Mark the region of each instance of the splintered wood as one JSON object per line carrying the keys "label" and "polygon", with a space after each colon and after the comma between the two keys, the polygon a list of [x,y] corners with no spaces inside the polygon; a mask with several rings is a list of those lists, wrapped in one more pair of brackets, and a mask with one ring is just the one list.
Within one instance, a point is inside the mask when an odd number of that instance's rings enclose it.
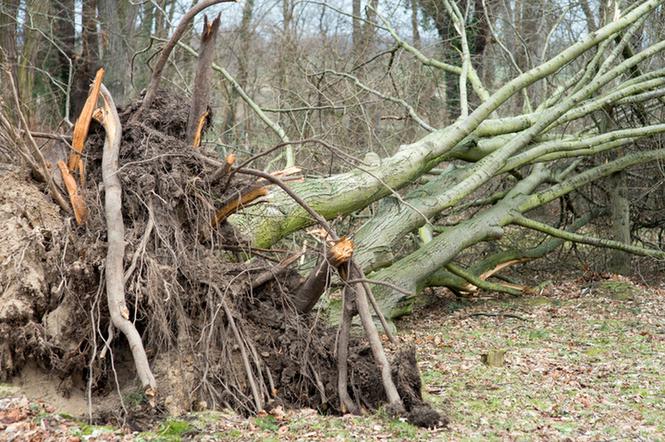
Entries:
{"label": "splintered wood", "polygon": [[210,114],[207,110],[198,118],[197,126],[194,134],[194,138],[192,143],[192,147],[196,149],[200,147],[202,132],[208,116]]}
{"label": "splintered wood", "polygon": [[68,162],[69,171],[79,170],[83,170],[79,165],[81,153],[83,152],[85,141],[88,134],[93,112],[94,112],[97,102],[102,81],[105,73],[104,68],[100,68],[97,72],[94,80],[92,86],[90,93],[87,98],[80,115],[77,119],[73,130],[72,139],[72,146],[75,152],[70,155]]}
{"label": "splintered wood", "polygon": [[344,236],[337,241],[330,249],[328,253],[328,259],[333,266],[338,267],[343,264],[349,261],[353,255],[354,249],[354,244],[352,240],[348,237]]}
{"label": "splintered wood", "polygon": [[64,161],[60,160],[56,163],[62,175],[62,179],[70,198],[70,202],[74,211],[75,219],[78,225],[82,225],[85,221],[87,216],[87,208],[83,198],[79,195],[76,181],[70,173]]}
{"label": "splintered wood", "polygon": [[260,197],[268,195],[269,192],[267,187],[254,187],[246,191],[227,203],[215,213],[211,225],[216,226],[240,208],[246,205]]}
{"label": "splintered wood", "polygon": [[333,244],[328,250],[325,257],[319,259],[317,266],[313,269],[294,295],[292,300],[297,310],[301,313],[307,313],[315,306],[321,296],[325,291],[331,280],[331,272],[333,268],[337,268],[342,278],[347,279],[348,273],[345,264],[349,262],[353,256],[354,244],[352,240],[346,237],[342,237]]}

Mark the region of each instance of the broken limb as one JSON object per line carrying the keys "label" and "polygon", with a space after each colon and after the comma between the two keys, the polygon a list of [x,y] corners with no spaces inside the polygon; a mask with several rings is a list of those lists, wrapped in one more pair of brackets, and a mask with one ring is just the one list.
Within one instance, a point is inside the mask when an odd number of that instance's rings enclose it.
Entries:
{"label": "broken limb", "polygon": [[310,311],[318,301],[329,285],[333,269],[337,268],[346,263],[351,259],[353,252],[353,241],[345,237],[343,237],[329,248],[327,252],[319,258],[319,261],[314,269],[310,273],[305,281],[300,286],[292,299],[298,313],[306,313]]}
{"label": "broken limb", "polygon": [[221,3],[235,2],[235,0],[205,0],[198,3],[185,13],[176,28],[173,34],[164,47],[161,52],[152,74],[146,93],[140,108],[132,117],[132,121],[138,121],[142,113],[149,109],[155,98],[161,79],[162,73],[166,65],[168,59],[175,46],[187,29],[192,19],[201,11],[213,5]]}
{"label": "broken limb", "polygon": [[278,264],[259,274],[252,280],[251,284],[251,288],[255,289],[275,278],[288,269],[290,265],[297,261],[305,252],[299,252],[282,260]]}
{"label": "broken limb", "polygon": [[[93,113],[96,107],[102,82],[105,72],[104,68],[100,68],[96,74],[89,94],[78,118],[75,123],[72,135],[72,147],[75,151],[69,156],[68,163],[69,172],[76,170],[83,171],[79,164],[80,160],[93,116]],[[82,174],[79,178],[83,180]]]}
{"label": "broken limb", "polygon": [[141,337],[134,325],[129,319],[129,311],[126,305],[124,286],[124,275],[123,264],[125,248],[124,227],[122,212],[122,192],[120,180],[117,174],[119,152],[122,129],[114,102],[107,88],[102,84],[100,89],[104,104],[102,109],[96,113],[106,132],[102,162],[102,175],[105,193],[105,215],[107,227],[107,238],[108,246],[105,267],[106,288],[108,305],[113,325],[120,330],[126,336],[131,350],[138,376],[148,396],[154,396],[156,392],[156,381],[150,367]]}
{"label": "broken limb", "polygon": [[200,146],[201,137],[204,126],[209,117],[209,104],[210,80],[212,68],[212,63],[220,22],[220,14],[210,23],[205,15],[198,60],[192,95],[192,102],[187,125],[186,138],[187,143],[196,148]]}
{"label": "broken limb", "polygon": [[[230,83],[233,88],[243,100],[257,115],[280,139],[285,147],[286,159],[286,167],[291,167],[295,165],[295,159],[293,147],[284,129],[277,122],[270,119],[257,103],[253,101],[238,82],[225,68],[213,63],[212,68],[219,73]],[[178,42],[179,45],[193,55],[198,56],[197,52],[191,47],[182,42]]]}
{"label": "broken limb", "polygon": [[71,204],[73,209],[76,221],[78,225],[82,225],[85,221],[87,216],[87,208],[85,202],[79,194],[75,179],[70,173],[64,161],[58,160],[57,165],[61,173],[63,182],[69,195]]}
{"label": "broken limb", "polygon": [[[224,165],[219,167],[210,177],[206,179],[206,183],[213,184],[221,180],[225,177],[228,176],[230,172],[232,167],[236,160],[236,155],[233,153],[231,153],[226,156]],[[225,187],[228,187],[228,180]]]}
{"label": "broken limb", "polygon": [[244,193],[228,202],[216,212],[211,225],[216,226],[225,220],[230,215],[243,206],[253,201],[262,196],[266,196],[268,193],[268,189],[262,186],[260,187],[254,186]]}

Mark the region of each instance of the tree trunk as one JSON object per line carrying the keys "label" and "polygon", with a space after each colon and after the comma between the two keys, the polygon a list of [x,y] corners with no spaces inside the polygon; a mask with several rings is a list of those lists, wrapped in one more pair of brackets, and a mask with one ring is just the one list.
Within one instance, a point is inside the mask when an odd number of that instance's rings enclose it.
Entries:
{"label": "tree trunk", "polygon": [[128,3],[109,0],[97,0],[100,26],[102,52],[101,62],[107,71],[105,82],[116,102],[121,106],[125,104],[128,92],[127,88],[129,84],[129,69],[122,69],[117,67],[130,65],[132,53],[126,43],[132,41],[134,36],[134,28],[128,24],[135,22],[131,17],[136,15],[137,7]]}
{"label": "tree trunk", "polygon": [[[623,172],[619,172],[610,177],[609,181],[610,191],[610,215],[612,227],[612,238],[617,241],[627,244],[631,244],[630,213],[630,202],[627,196],[627,190],[625,174]],[[631,271],[631,254],[618,250],[611,250],[611,256],[608,265],[610,271],[617,274],[628,275]]]}
{"label": "tree trunk", "polygon": [[[17,50],[16,46],[17,28],[17,20],[19,0],[9,0],[0,6],[0,64],[5,65],[10,71],[13,78],[18,78],[17,73]],[[0,97],[6,103],[12,103],[12,92],[7,88],[2,88]],[[12,117],[15,117],[11,111],[10,105],[7,110]]]}
{"label": "tree trunk", "polygon": [[96,72],[100,66],[99,55],[98,28],[96,8],[97,10],[97,0],[83,0],[82,9],[82,16],[81,53],[74,65],[74,74],[72,82],[72,86],[70,110],[70,115],[74,117],[78,116],[87,98],[90,84],[94,78]]}
{"label": "tree trunk", "polygon": [[[238,73],[237,80],[242,89],[247,90],[249,78],[248,62],[250,55],[252,40],[252,34],[250,31],[250,27],[252,20],[255,0],[247,0],[244,4],[240,26],[238,30],[238,37],[240,41],[240,49],[237,55],[238,67]],[[238,103],[240,97],[236,89],[232,87],[228,87],[228,101],[222,131],[224,142],[230,145],[241,138],[237,135],[238,130],[236,127],[236,115]],[[246,134],[250,128],[246,121],[243,131]]]}

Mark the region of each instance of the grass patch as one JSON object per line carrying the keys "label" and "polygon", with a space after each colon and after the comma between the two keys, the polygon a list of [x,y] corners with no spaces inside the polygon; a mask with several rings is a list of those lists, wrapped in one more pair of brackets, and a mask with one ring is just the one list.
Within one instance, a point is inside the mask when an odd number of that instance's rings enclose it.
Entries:
{"label": "grass patch", "polygon": [[160,441],[171,442],[180,441],[188,433],[195,431],[195,427],[190,423],[186,421],[171,418],[167,420],[158,427],[156,434]]}
{"label": "grass patch", "polygon": [[274,416],[270,415],[263,416],[258,416],[254,418],[254,424],[259,428],[265,431],[269,431],[276,432],[280,426],[278,422]]}

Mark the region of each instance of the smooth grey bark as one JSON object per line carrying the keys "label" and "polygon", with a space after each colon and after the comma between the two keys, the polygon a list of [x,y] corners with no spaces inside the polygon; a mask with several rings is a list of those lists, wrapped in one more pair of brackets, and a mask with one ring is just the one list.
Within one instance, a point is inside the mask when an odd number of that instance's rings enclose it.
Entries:
{"label": "smooth grey bark", "polygon": [[[395,155],[382,161],[381,165],[353,171],[324,179],[311,180],[293,185],[294,190],[302,196],[308,204],[324,216],[329,218],[343,215],[364,207],[413,181],[436,165],[441,157],[450,151],[475,130],[503,103],[516,93],[538,80],[552,74],[590,48],[621,31],[660,4],[660,0],[650,0],[638,6],[621,18],[589,35],[551,59],[507,83],[486,100],[467,117],[445,128],[434,131],[417,142],[401,147]],[[232,217],[230,221],[240,228],[256,245],[267,246],[288,234],[309,225],[313,222],[302,210],[281,191],[275,191],[267,197],[267,204],[253,207],[241,215]],[[625,62],[586,85],[579,93],[555,105],[532,126],[516,137],[512,146],[478,166],[483,172],[474,175],[473,179],[464,183],[465,191],[471,191],[484,183],[495,167],[490,162],[498,159],[505,160],[534,136],[598,88],[622,73],[625,69],[662,49],[663,44],[657,44],[632,58],[630,63]]]}
{"label": "smooth grey bark", "polygon": [[[627,244],[631,244],[630,213],[630,202],[628,198],[628,193],[625,174],[622,171],[612,175],[609,180],[610,194],[610,215],[612,231],[612,239]],[[611,272],[624,275],[630,274],[631,270],[631,254],[618,250],[611,250],[608,267]]]}
{"label": "smooth grey bark", "polygon": [[[535,185],[543,182],[550,174],[542,164],[537,165],[531,175],[516,184],[502,200],[490,208],[450,228],[416,251],[395,262],[390,266],[382,269],[369,276],[373,279],[390,282],[409,292],[416,293],[427,285],[427,280],[464,249],[483,240],[499,237],[503,232],[503,226],[523,218],[521,214],[548,203],[585,185],[632,166],[665,158],[665,149],[633,153],[593,168],[534,193]],[[412,299],[397,291],[384,287],[376,287],[375,295],[385,317],[393,318],[409,312]],[[609,241],[593,240],[593,244],[610,247]]]}
{"label": "smooth grey bark", "polygon": [[[426,286],[428,279],[463,250],[479,242],[490,239],[497,239],[503,235],[503,227],[511,222],[514,216],[532,191],[550,176],[549,171],[541,166],[536,166],[530,175],[516,184],[502,200],[490,208],[454,226],[414,252],[371,275],[372,279],[389,282],[415,294]],[[384,286],[377,286],[374,290],[376,299],[384,315],[389,318],[394,318],[409,312],[411,307],[411,298],[404,294]]]}

